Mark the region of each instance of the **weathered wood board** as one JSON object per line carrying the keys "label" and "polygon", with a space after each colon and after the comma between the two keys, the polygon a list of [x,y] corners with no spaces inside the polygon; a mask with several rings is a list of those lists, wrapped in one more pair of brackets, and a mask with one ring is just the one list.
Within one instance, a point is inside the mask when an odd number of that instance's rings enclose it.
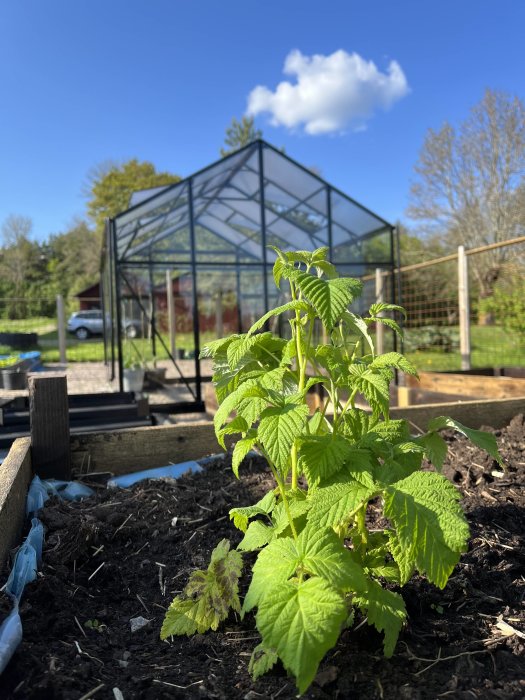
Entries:
{"label": "weathered wood board", "polygon": [[25,507],[27,490],[32,477],[30,446],[30,438],[20,438],[14,442],[6,458],[0,466],[0,571],[7,560],[10,550],[19,544],[25,517]]}
{"label": "weathered wood board", "polygon": [[222,451],[215,436],[212,422],[203,421],[184,425],[146,427],[99,433],[86,433],[71,436],[70,440],[73,471],[78,474],[96,471],[110,471],[115,474],[120,474],[201,458]]}
{"label": "weathered wood board", "polygon": [[406,386],[417,392],[432,392],[442,395],[459,396],[468,399],[501,399],[525,396],[525,379],[507,376],[488,376],[468,374],[454,374],[434,372],[421,372],[418,380],[414,377],[406,376]]}

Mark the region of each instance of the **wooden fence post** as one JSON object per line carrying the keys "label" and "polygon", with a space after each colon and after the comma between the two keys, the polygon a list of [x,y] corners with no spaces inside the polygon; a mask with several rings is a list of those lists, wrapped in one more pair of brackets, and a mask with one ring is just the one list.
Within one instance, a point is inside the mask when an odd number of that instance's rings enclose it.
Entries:
{"label": "wooden fence post", "polygon": [[468,264],[464,246],[458,246],[458,296],[459,310],[460,332],[460,344],[461,366],[461,370],[469,370],[471,366],[470,320],[469,299],[468,270]]}
{"label": "wooden fence post", "polygon": [[66,351],[65,319],[64,310],[64,301],[62,295],[58,294],[56,298],[57,312],[58,336],[59,348],[60,362],[64,364],[67,362]]}
{"label": "wooden fence post", "polygon": [[66,374],[46,372],[48,373],[32,374],[28,378],[31,433],[32,462],[35,473],[42,478],[54,478],[64,480],[71,480],[70,436],[69,425],[69,412]]}

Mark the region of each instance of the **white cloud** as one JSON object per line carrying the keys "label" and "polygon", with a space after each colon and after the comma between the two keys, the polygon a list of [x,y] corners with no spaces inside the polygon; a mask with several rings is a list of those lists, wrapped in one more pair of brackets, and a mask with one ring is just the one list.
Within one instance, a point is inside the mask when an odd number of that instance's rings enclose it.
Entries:
{"label": "white cloud", "polygon": [[395,60],[390,62],[385,73],[380,72],[373,61],[367,61],[356,53],[350,54],[343,50],[339,50],[328,56],[321,55],[305,56],[298,50],[293,50],[287,55],[283,71],[285,75],[296,76],[296,82],[284,81],[278,84],[274,92],[265,86],[257,86],[251,92],[248,98],[247,114],[253,116],[266,112],[270,113],[272,125],[293,128],[303,125],[307,134],[318,134],[343,131],[347,128],[358,130],[365,128],[365,124],[377,109],[387,109],[409,92],[409,87],[403,70]]}

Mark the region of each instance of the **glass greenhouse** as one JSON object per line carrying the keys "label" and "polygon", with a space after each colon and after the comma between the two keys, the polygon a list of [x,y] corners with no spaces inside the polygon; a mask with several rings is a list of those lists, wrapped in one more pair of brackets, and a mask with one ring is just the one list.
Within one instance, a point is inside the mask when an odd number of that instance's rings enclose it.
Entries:
{"label": "glass greenhouse", "polygon": [[104,306],[106,359],[112,378],[118,378],[122,390],[123,367],[138,359],[163,364],[175,399],[169,406],[170,412],[203,409],[203,383],[210,380],[211,369],[207,360],[199,360],[199,350],[206,341],[232,333],[245,332],[266,310],[286,300],[273,284],[272,269],[275,258],[271,245],[287,250],[311,250],[328,245],[331,259],[343,275],[358,277],[373,275],[376,269],[393,270],[395,263],[395,230],[393,226],[269,144],[260,139],[172,186],[134,193],[128,210],[107,221],[102,280]]}

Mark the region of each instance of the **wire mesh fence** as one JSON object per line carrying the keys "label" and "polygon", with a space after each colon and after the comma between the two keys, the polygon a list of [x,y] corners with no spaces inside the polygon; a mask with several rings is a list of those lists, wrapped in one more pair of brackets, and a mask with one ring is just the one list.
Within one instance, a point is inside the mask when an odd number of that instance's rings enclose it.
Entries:
{"label": "wire mesh fence", "polygon": [[[470,349],[468,363],[472,369],[481,368],[521,367],[525,365],[525,239],[521,238],[511,242],[507,241],[498,246],[492,246],[466,251],[468,270],[468,334]],[[460,291],[457,256],[451,256],[419,265],[406,266],[395,274],[395,286],[399,289],[401,302],[407,312],[405,324],[404,352],[420,371],[445,371],[458,370],[462,368],[460,341]]]}

